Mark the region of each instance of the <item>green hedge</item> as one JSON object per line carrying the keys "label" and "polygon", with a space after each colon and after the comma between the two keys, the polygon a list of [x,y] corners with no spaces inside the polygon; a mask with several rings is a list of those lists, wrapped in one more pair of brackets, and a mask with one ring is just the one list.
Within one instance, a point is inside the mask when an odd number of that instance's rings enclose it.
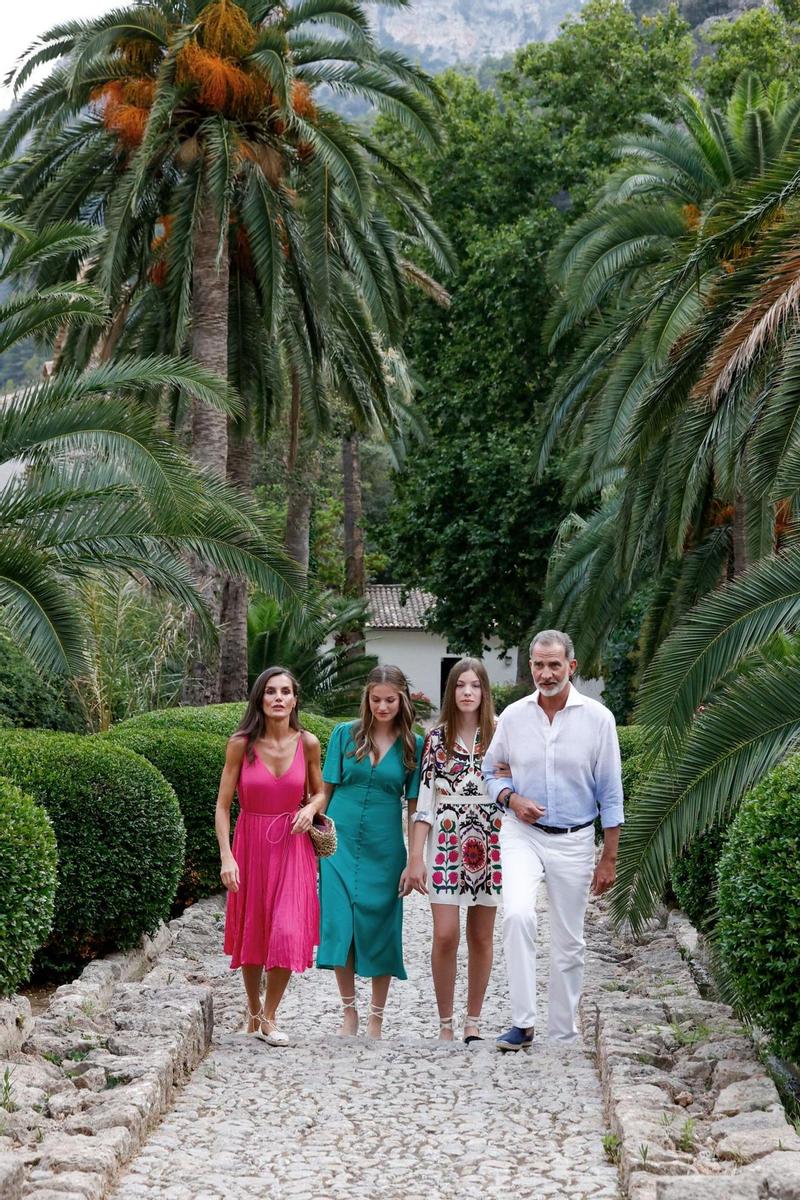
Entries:
{"label": "green hedge", "polygon": [[[115,730],[130,729],[141,731],[159,728],[174,730],[181,729],[200,733],[213,734],[227,738],[235,731],[244,713],[246,706],[243,702],[238,702],[202,707],[180,707],[157,710],[132,717],[116,726]],[[331,733],[338,721],[315,714],[301,712],[301,724],[321,741],[323,759]]]}
{"label": "green hedge", "polygon": [[800,1061],[800,850],[800,755],[796,755],[771,771],[745,799],[731,827],[719,867],[717,937],[723,966],[742,1004],[756,1022],[773,1035],[778,1052],[795,1061]]}
{"label": "green hedge", "polygon": [[511,704],[530,694],[532,689],[532,683],[524,683],[510,684],[493,684],[491,690],[495,708],[498,715]]}
{"label": "green hedge", "polygon": [[214,814],[221,773],[225,760],[227,740],[219,735],[190,730],[155,727],[143,728],[135,723],[125,722],[115,727],[103,737],[143,756],[157,768],[175,791],[186,828],[186,846],[184,866],[177,894],[177,902],[182,907],[221,889],[219,853],[214,826]]}
{"label": "green hedge", "polygon": [[0,772],[29,793],[47,810],[55,830],[59,862],[54,921],[50,937],[37,958],[38,965],[55,971],[72,967],[105,951],[133,946],[143,933],[153,933],[161,919],[168,917],[182,868],[185,834],[176,795],[158,771],[142,757],[101,739],[71,734],[18,731],[0,737]]}
{"label": "green hedge", "polygon": [[715,924],[717,913],[718,869],[721,856],[727,840],[729,829],[729,825],[712,827],[688,844],[671,868],[671,881],[674,892],[680,906],[697,928],[708,932]]}
{"label": "green hedge", "polygon": [[56,838],[50,821],[44,809],[7,779],[0,778],[0,944],[0,996],[11,994],[29,975],[34,955],[49,933],[53,918],[57,873]]}

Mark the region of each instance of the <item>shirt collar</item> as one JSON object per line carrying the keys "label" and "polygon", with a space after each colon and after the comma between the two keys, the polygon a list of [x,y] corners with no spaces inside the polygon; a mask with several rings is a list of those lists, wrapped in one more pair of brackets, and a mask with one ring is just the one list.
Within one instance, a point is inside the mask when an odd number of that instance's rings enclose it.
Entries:
{"label": "shirt collar", "polygon": [[[565,707],[578,706],[583,705],[585,701],[584,696],[575,687],[571,682],[569,688],[568,695]],[[539,690],[535,689],[527,698],[528,702],[538,704]]]}

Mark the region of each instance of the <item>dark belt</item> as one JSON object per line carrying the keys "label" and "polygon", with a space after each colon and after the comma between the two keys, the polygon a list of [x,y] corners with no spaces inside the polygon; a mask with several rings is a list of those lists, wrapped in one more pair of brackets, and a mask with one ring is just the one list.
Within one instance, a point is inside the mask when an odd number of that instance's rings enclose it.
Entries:
{"label": "dark belt", "polygon": [[594,824],[594,818],[583,823],[569,827],[557,827],[542,825],[534,822],[531,827],[548,834],[557,835],[573,833]]}

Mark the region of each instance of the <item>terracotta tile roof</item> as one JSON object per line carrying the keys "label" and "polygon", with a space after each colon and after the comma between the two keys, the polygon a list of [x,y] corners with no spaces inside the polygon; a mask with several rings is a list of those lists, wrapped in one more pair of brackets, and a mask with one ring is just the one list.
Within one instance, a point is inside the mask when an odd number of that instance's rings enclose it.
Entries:
{"label": "terracotta tile roof", "polygon": [[366,596],[370,615],[367,624],[371,628],[423,629],[425,616],[434,603],[436,599],[432,594],[417,588],[405,589],[405,603],[401,603],[404,590],[402,585],[378,585],[367,585]]}

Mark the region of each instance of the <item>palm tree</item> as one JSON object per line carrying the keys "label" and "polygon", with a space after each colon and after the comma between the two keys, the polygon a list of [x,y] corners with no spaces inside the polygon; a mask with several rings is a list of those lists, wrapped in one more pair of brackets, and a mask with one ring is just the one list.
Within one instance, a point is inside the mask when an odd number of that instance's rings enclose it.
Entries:
{"label": "palm tree", "polygon": [[[753,508],[752,477],[758,462],[739,435],[748,410],[758,425],[765,407],[755,402],[760,370],[750,370],[746,387],[733,387],[725,369],[748,322],[737,326],[743,295],[754,297],[750,325],[762,316],[763,285],[770,272],[769,251],[755,256],[755,239],[765,231],[754,224],[748,236],[723,236],[738,197],[769,189],[774,171],[782,177],[796,158],[800,144],[800,97],[789,98],[781,83],[765,89],[750,75],[743,75],[724,116],[687,94],[677,105],[678,123],[642,118],[649,132],[620,139],[618,151],[625,161],[606,186],[596,206],[572,228],[553,256],[553,273],[563,293],[551,318],[554,346],[570,335],[576,347],[554,395],[541,454],[544,463],[558,437],[570,443],[571,493],[576,504],[601,494],[600,508],[588,519],[571,516],[551,561],[549,621],[567,623],[576,629],[585,666],[597,666],[606,640],[634,590],[647,585],[651,594],[640,646],[641,661],[648,662],[664,636],[700,597],[774,547],[768,504],[763,499]],[[781,323],[776,307],[765,321]]]}
{"label": "palm tree", "polygon": [[[322,106],[314,92],[321,86],[364,99],[397,117],[410,134],[432,147],[436,144],[435,91],[427,79],[396,54],[376,47],[363,7],[351,0],[300,0],[292,6],[272,0],[161,2],[114,12],[94,22],[68,22],[42,36],[23,59],[15,83],[24,88],[35,65],[56,61],[48,77],[24,93],[5,125],[0,155],[13,153],[31,130],[35,131],[30,161],[17,163],[8,176],[33,220],[87,211],[105,220],[109,236],[91,275],[101,285],[115,313],[128,317],[137,294],[154,278],[165,286],[168,319],[164,333],[173,354],[189,342],[194,360],[224,375],[244,362],[260,394],[254,406],[264,412],[264,381],[275,384],[287,364],[294,391],[320,378],[319,363],[334,363],[337,351],[322,339],[340,302],[330,269],[335,233],[342,233],[336,252],[360,287],[374,321],[376,303],[384,304],[396,284],[391,231],[383,220],[370,222],[377,192],[390,199],[441,257],[440,242],[425,210],[425,195],[363,131]],[[204,466],[242,479],[247,463],[233,467],[230,445],[246,454],[247,436],[231,440],[224,416],[195,404],[191,416],[193,455]],[[211,577],[203,581],[221,621],[225,581]],[[199,678],[194,700],[216,698],[217,680]],[[343,315],[355,341],[365,345],[365,321],[354,327],[352,304]],[[239,596],[238,676],[244,677],[241,590]],[[136,315],[152,338],[154,306]],[[275,346],[288,335],[288,347],[281,365]],[[240,259],[252,278],[246,285],[235,268]],[[257,352],[241,353],[254,333]],[[306,371],[310,351],[316,369]]]}
{"label": "palm tree", "polygon": [[[193,398],[225,413],[236,413],[237,402],[225,383],[196,364],[160,357],[104,363],[83,372],[69,370],[0,401],[0,475],[5,481],[0,494],[0,617],[5,628],[44,672],[83,673],[87,667],[88,632],[84,620],[82,586],[95,579],[129,575],[178,600],[195,614],[209,642],[216,636],[208,605],[191,578],[184,559],[188,553],[219,570],[245,575],[264,591],[288,601],[297,597],[293,572],[271,540],[254,505],[213,474],[196,467],[167,438],[149,408],[137,397],[154,389],[180,388]],[[101,297],[87,285],[72,284],[14,293],[0,305],[0,353],[31,333],[46,337],[70,322],[105,324],[109,318]],[[92,251],[97,235],[77,225],[61,225],[36,231],[0,212],[0,228],[18,240],[0,268],[0,283],[9,282],[54,254],[70,252],[80,256]]]}

